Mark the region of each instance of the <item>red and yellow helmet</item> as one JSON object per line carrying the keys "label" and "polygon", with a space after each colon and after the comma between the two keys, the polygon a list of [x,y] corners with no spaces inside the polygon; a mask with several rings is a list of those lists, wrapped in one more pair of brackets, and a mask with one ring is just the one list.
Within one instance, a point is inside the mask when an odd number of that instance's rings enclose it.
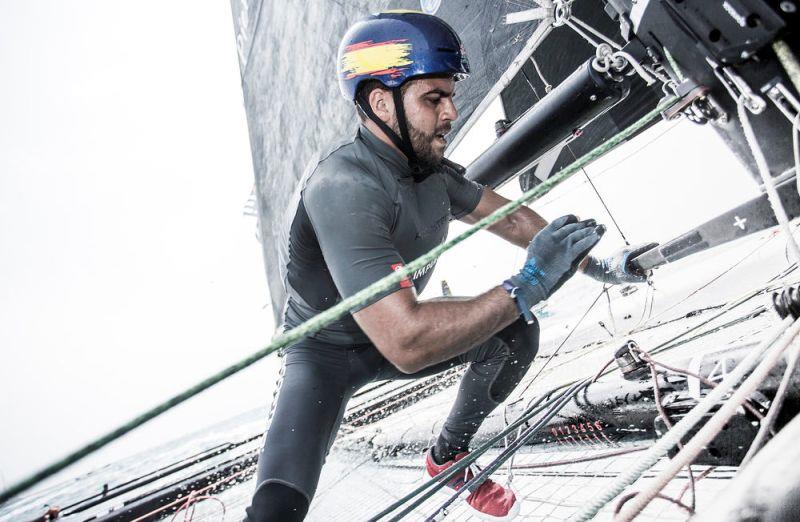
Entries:
{"label": "red and yellow helmet", "polygon": [[456,80],[466,78],[470,72],[468,61],[460,38],[446,22],[435,16],[416,11],[388,11],[371,16],[354,24],[346,33],[339,47],[337,68],[340,90],[348,100],[354,101],[360,83],[367,80],[378,80],[390,89],[398,87],[413,77],[435,74],[452,74]]}

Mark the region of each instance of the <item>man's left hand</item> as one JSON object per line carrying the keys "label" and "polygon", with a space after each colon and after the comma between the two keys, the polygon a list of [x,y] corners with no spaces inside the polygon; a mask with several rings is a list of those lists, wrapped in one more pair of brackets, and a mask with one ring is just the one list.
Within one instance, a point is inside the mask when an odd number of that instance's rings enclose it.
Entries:
{"label": "man's left hand", "polygon": [[642,283],[647,281],[647,274],[636,270],[631,264],[630,261],[639,255],[655,247],[659,243],[647,243],[634,246],[627,246],[619,250],[609,257],[600,260],[589,255],[587,264],[583,270],[585,274],[601,282],[608,284],[635,283]]}

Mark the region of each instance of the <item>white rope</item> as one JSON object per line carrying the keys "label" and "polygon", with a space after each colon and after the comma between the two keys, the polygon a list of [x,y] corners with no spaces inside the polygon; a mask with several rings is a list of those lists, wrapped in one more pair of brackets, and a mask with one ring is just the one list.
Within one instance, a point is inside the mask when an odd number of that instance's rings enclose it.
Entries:
{"label": "white rope", "polygon": [[[779,360],[786,349],[795,339],[800,332],[800,321],[795,321],[786,331],[777,345],[770,351],[753,372],[700,430],[697,434],[688,441],[675,457],[669,460],[666,466],[647,487],[623,507],[615,522],[628,522],[641,512],[647,505],[681,469],[693,461],[708,443],[719,433],[749,395],[755,391]],[[793,319],[787,318],[783,324],[791,323]]]}
{"label": "white rope", "polygon": [[766,160],[756,138],[746,111],[743,96],[737,99],[737,110],[741,125],[743,129],[745,138],[750,148],[755,160],[758,170],[763,182],[766,192],[774,213],[779,224],[787,239],[789,250],[791,252],[793,261],[800,264],[800,250],[789,226],[789,220],[776,189]]}
{"label": "white rope", "polygon": [[563,20],[563,24],[573,29],[576,33],[582,37],[591,45],[596,48],[601,44],[597,41],[592,38],[588,35],[579,27],[575,24],[569,19]]}
{"label": "white rope", "polygon": [[617,50],[622,50],[622,46],[610,38],[606,36],[599,31],[595,29],[590,25],[575,16],[571,16],[570,21],[573,21],[579,25],[586,30],[590,32],[595,36],[601,39],[613,47]]}
{"label": "white rope", "polygon": [[554,0],[554,12],[552,26],[555,27],[559,27],[565,24],[571,16],[571,5],[573,0]]}
{"label": "white rope", "polygon": [[792,324],[792,318],[787,318],[769,331],[762,342],[755,348],[703,399],[666,433],[639,459],[628,469],[622,473],[598,495],[586,503],[582,509],[569,520],[580,522],[592,519],[600,510],[649,469],[671,449],[715,406],[722,401],[725,396],[755,365],[761,356],[790,326],[795,330],[800,330],[800,321]]}
{"label": "white rope", "polygon": [[793,149],[795,166],[794,169],[794,173],[798,190],[798,193],[800,193],[800,121],[800,110],[793,120]]}
{"label": "white rope", "polygon": [[537,74],[544,85],[545,93],[548,93],[552,91],[553,87],[545,78],[542,73],[532,53],[530,59],[534,67]]}
{"label": "white rope", "polygon": [[605,73],[609,71],[613,65],[617,69],[621,69],[624,65],[620,60],[614,61],[613,50],[608,44],[599,44],[596,48],[596,53],[595,57],[592,61],[592,67],[597,71],[601,73]]}
{"label": "white rope", "polygon": [[592,62],[592,67],[597,71],[601,73],[607,73],[613,68],[615,71],[620,72],[630,65],[635,73],[639,75],[648,85],[652,85],[657,81],[636,58],[624,51],[614,51],[610,45],[603,43],[597,46],[596,51],[596,55]]}
{"label": "white rope", "polygon": [[615,58],[621,57],[632,66],[634,70],[646,83],[649,86],[654,84],[656,80],[645,69],[639,61],[635,59],[632,55],[624,51],[615,51],[612,56]]}
{"label": "white rope", "polygon": [[[645,81],[648,86],[653,85],[657,80],[653,77],[655,73],[648,72],[638,60],[628,53],[622,50],[622,46],[571,14],[570,6],[556,1],[554,20],[552,24],[554,28],[564,25],[569,27],[596,49],[596,56],[592,63],[593,68],[599,72],[606,73],[613,67],[617,71],[621,71],[629,64],[640,77]],[[584,29],[604,42],[598,42],[586,33]]]}
{"label": "white rope", "polygon": [[788,356],[785,371],[768,412],[762,421],[758,432],[745,456],[739,465],[742,469],[761,448],[773,425],[781,409],[786,392],[794,374],[800,355],[800,343],[792,351]]}

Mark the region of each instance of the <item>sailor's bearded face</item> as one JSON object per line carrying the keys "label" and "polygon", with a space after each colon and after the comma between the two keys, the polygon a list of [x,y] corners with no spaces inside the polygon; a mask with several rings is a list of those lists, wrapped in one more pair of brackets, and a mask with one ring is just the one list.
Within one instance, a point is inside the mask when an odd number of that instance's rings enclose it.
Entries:
{"label": "sailor's bearded face", "polygon": [[[427,166],[435,167],[441,163],[447,143],[445,136],[451,129],[451,122],[457,118],[457,111],[453,102],[454,90],[454,80],[448,77],[442,78],[432,78],[413,79],[405,90],[404,99],[404,105],[411,142],[420,162]],[[399,134],[399,128],[395,117],[392,127]]]}

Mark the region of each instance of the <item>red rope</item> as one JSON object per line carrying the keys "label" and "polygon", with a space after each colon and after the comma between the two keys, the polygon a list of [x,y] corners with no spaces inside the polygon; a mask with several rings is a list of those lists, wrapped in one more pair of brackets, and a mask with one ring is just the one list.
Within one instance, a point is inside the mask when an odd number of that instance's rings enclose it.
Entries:
{"label": "red rope", "polygon": [[198,495],[196,491],[192,491],[188,496],[186,502],[176,511],[171,520],[173,522],[174,522],[180,512],[186,510],[184,517],[184,522],[191,522],[195,512],[196,505],[204,500],[213,500],[219,503],[222,507],[222,516],[223,520],[226,513],[226,506],[220,499],[214,496],[206,495]]}
{"label": "red rope", "polygon": [[[187,496],[178,498],[174,501],[159,508],[151,512],[145,514],[133,520],[132,522],[138,522],[143,521],[155,515],[171,508],[183,502],[186,503],[188,498],[193,495],[198,496],[224,483],[229,482],[241,475],[249,472],[249,468],[246,468],[235,473],[227,477],[198,490],[190,491]],[[180,507],[178,511],[182,510],[183,506]]]}

